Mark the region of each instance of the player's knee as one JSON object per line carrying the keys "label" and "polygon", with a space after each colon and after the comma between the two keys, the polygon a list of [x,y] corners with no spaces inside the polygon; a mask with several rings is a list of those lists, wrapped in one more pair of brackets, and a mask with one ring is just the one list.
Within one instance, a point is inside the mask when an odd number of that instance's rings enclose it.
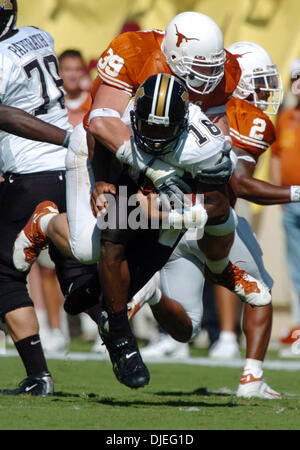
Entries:
{"label": "player's knee", "polygon": [[70,138],[70,141],[67,153],[66,161],[66,165],[67,169],[73,168],[76,161],[75,156],[88,157],[88,152],[87,139],[86,132],[81,122],[80,124],[75,127],[73,132]]}
{"label": "player's knee", "polygon": [[93,264],[98,262],[100,254],[100,246],[99,249],[98,249],[94,247],[88,243],[84,242],[78,242],[78,241],[75,243],[71,241],[70,244],[71,250],[74,257],[77,261],[83,264]]}
{"label": "player's knee", "polygon": [[205,228],[205,233],[215,236],[223,236],[228,235],[234,232],[236,228],[237,224],[237,217],[235,211],[231,208],[230,207],[229,215],[225,221],[217,224],[211,225],[206,225]]}

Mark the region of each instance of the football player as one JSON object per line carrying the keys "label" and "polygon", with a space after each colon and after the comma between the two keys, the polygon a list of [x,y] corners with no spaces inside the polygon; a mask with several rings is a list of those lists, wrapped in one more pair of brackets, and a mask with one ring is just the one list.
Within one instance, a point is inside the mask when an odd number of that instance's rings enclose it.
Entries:
{"label": "football player", "polygon": [[[148,163],[160,159],[160,169],[164,161],[181,172],[187,182],[207,183],[207,174],[210,168],[214,168],[214,180],[224,182],[225,168],[229,177],[232,169],[225,164],[228,160],[227,139],[218,128],[210,122],[198,106],[189,103],[186,89],[180,80],[167,74],[158,74],[147,79],[136,92],[134,107],[130,102],[122,119],[124,124],[133,130],[139,173],[154,167]],[[37,256],[40,246],[44,246],[48,237],[64,252],[64,245],[78,259],[87,263],[98,260],[100,251],[99,238],[99,230],[89,205],[92,174],[89,167],[87,145],[82,136],[85,132],[81,125],[75,129],[71,138],[67,158],[67,188],[68,204],[73,206],[68,214],[71,238],[69,243],[69,233],[66,234],[65,244],[61,245],[62,233],[57,236],[53,232],[57,227],[47,205],[39,205],[16,241],[13,261],[18,269],[27,271],[30,265]],[[126,236],[122,233],[126,248],[126,258],[132,280],[131,293],[135,293],[146,282],[149,275],[159,269],[182,233],[182,225],[176,230],[171,235],[162,231],[160,235],[157,230],[126,230]],[[167,214],[170,225],[181,224],[184,218],[186,229],[193,226],[208,227],[217,230],[219,226],[210,225],[211,216],[214,210],[204,209],[202,205],[189,206],[183,217],[181,211],[172,211]],[[268,291],[261,283],[242,272],[249,288],[257,286],[252,295],[243,296],[245,285],[237,283],[231,287],[245,300],[254,304],[265,304],[271,300]],[[192,333],[190,319],[177,302],[170,301],[169,309],[177,320],[177,334],[183,329],[184,335],[176,335],[181,339],[189,339]],[[129,342],[125,347],[138,358],[137,349]],[[146,296],[155,297],[156,288],[151,283]],[[119,379],[127,385],[132,384],[132,380],[121,378],[122,374],[116,373]],[[125,183],[136,193],[136,186],[127,178]],[[115,186],[106,184],[111,190],[106,192],[115,193]],[[164,107],[156,108],[159,99]],[[136,181],[136,173],[129,172]],[[181,326],[180,322],[184,322],[188,330]],[[232,211],[231,220],[235,219]],[[63,218],[59,214],[58,221]],[[112,355],[111,344],[108,343]]]}
{"label": "football player", "polygon": [[[16,28],[17,8],[17,0],[9,0],[0,3],[0,35],[1,69],[0,92],[1,114],[8,113],[0,134],[0,166],[4,180],[0,185],[0,316],[5,322],[26,370],[27,377],[17,389],[0,391],[6,394],[16,394],[47,395],[53,393],[53,381],[47,366],[40,340],[38,323],[32,302],[27,291],[26,278],[27,274],[18,272],[13,265],[12,256],[13,244],[17,235],[28,220],[36,203],[48,198],[60,204],[61,211],[65,211],[65,165],[66,147],[68,139],[65,131],[53,128],[49,131],[46,124],[51,124],[66,130],[71,131],[67,113],[63,101],[64,96],[52,37],[46,31],[33,27]],[[53,247],[51,254],[55,264],[63,292],[67,292],[71,276],[95,272],[96,266],[84,266],[73,260],[64,257]],[[13,116],[18,120],[22,112],[6,110],[5,106],[14,106],[42,120],[33,125],[27,116],[18,124],[9,124],[9,118]],[[18,137],[6,132],[17,131],[19,126]],[[37,142],[46,138],[46,142]]]}
{"label": "football player", "polygon": [[[300,201],[300,186],[276,186],[253,177],[253,173],[260,155],[265,152],[275,139],[274,127],[266,112],[276,114],[282,98],[281,77],[269,54],[259,45],[248,42],[238,42],[229,47],[230,51],[238,56],[243,73],[234,95],[227,104],[227,113],[235,152],[238,160],[234,173],[230,180],[232,207],[238,196],[261,205],[280,204]],[[162,291],[173,299],[183,298],[182,306],[189,312],[191,319],[196,320],[193,328],[199,331],[200,327],[201,307],[199,299],[203,289],[204,278],[199,275],[199,271],[203,271],[204,256],[200,252],[196,242],[196,230],[190,230],[181,240],[166,266],[161,270]],[[238,397],[258,397],[272,399],[281,398],[280,394],[269,387],[263,378],[262,365],[270,338],[272,323],[272,303],[261,307],[245,305],[243,326],[247,342],[246,361],[237,392]],[[239,261],[238,266],[263,282],[271,289],[273,282],[263,265],[261,250],[248,223],[244,218],[239,217],[234,243],[229,256],[232,261]],[[132,311],[137,311],[139,307],[138,302],[144,303],[145,299],[140,292],[129,305]],[[159,311],[158,306],[151,308],[159,321]],[[181,283],[177,281],[183,272],[186,283]],[[230,293],[226,292],[226,305]]]}
{"label": "football player", "polygon": [[[111,167],[111,163],[107,162],[108,154],[107,149],[114,154],[120,162],[127,163],[132,159],[131,150],[130,131],[122,122],[121,117],[128,103],[129,98],[137,89],[141,82],[151,75],[160,73],[175,74],[185,82],[192,102],[201,106],[223,130],[229,133],[226,120],[225,105],[237,85],[240,74],[240,69],[235,57],[224,50],[222,32],[213,20],[207,16],[194,12],[185,12],[175,17],[168,25],[165,32],[153,31],[124,33],[112,41],[100,57],[98,64],[98,76],[92,90],[93,106],[88,118],[89,132],[101,145],[97,144],[93,161],[94,172],[97,180],[114,182],[114,178],[105,179],[103,173],[96,173],[104,167]],[[228,255],[234,236],[234,223],[230,214],[228,199],[223,186],[212,189],[213,179],[208,190],[203,187],[206,205],[213,203],[215,207],[219,203],[219,216],[216,222],[223,225],[222,232],[206,228],[204,236],[199,243],[207,258],[206,265],[206,276],[215,282],[219,282],[231,288],[243,279],[244,274],[231,264]],[[117,313],[118,320],[126,325],[129,280],[128,273],[124,267],[124,246],[117,240],[121,240],[119,229],[114,238],[103,233],[101,237],[101,247],[102,255],[99,266],[106,301],[112,309],[112,313]],[[164,168],[164,176],[160,178],[162,171],[152,172],[154,185],[159,188],[174,176],[174,171]],[[246,279],[243,296],[252,295],[255,285],[249,286]],[[120,282],[116,284],[110,275],[114,272]],[[114,314],[109,317],[113,330]]]}

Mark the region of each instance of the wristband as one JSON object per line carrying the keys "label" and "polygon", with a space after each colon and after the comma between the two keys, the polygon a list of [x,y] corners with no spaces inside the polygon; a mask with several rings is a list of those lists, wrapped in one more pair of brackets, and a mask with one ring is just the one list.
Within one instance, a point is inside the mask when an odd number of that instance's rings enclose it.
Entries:
{"label": "wristband", "polygon": [[66,148],[68,148],[70,140],[70,139],[72,132],[70,131],[66,131],[66,135],[62,143],[62,146]]}
{"label": "wristband", "polygon": [[300,186],[294,185],[295,186],[290,186],[290,201],[293,202],[300,202]]}

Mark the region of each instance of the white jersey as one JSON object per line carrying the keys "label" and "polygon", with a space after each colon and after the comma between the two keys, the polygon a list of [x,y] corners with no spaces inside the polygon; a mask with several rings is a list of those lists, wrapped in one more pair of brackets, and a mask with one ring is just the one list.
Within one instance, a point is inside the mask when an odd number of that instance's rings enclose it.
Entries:
{"label": "white jersey", "polygon": [[[205,168],[214,166],[221,156],[225,145],[225,137],[220,129],[212,123],[198,106],[190,103],[189,106],[189,133],[183,133],[179,140],[178,144],[175,151],[158,157],[173,166],[180,168],[185,172],[190,174],[194,179],[198,173]],[[130,111],[133,110],[133,100],[131,100],[122,117],[122,121],[129,127],[131,126],[130,117]]]}
{"label": "white jersey", "polygon": [[[54,48],[54,41],[51,35],[43,30],[33,27],[21,27],[13,36],[0,42],[0,103],[7,105],[17,107],[40,119],[64,129],[71,130],[72,128],[68,121],[68,115],[67,110],[64,106],[64,92],[61,79],[58,72],[58,64]],[[27,173],[54,170],[65,170],[65,163],[66,149],[60,146],[24,139],[0,130],[0,172]]]}

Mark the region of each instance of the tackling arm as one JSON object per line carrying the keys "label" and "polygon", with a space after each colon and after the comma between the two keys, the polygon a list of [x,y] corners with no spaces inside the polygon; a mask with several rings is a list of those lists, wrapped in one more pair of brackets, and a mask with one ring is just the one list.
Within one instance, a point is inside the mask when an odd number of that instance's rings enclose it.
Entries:
{"label": "tackling arm", "polygon": [[265,205],[282,204],[294,201],[300,201],[293,199],[290,186],[277,186],[253,177],[253,173],[256,165],[256,162],[249,152],[233,146],[233,148],[238,158],[237,165],[230,181],[230,185],[233,191],[236,196],[257,204]]}
{"label": "tackling arm", "polygon": [[48,142],[57,145],[63,145],[67,147],[70,134],[71,133],[49,124],[39,119],[34,117],[18,108],[8,106],[0,104],[0,128],[4,131],[28,139],[44,142]]}
{"label": "tackling arm", "polygon": [[230,135],[230,130],[227,117],[226,114],[226,112],[218,113],[216,114],[207,112],[205,113],[210,120],[212,122],[221,129],[222,133],[226,135]]}

